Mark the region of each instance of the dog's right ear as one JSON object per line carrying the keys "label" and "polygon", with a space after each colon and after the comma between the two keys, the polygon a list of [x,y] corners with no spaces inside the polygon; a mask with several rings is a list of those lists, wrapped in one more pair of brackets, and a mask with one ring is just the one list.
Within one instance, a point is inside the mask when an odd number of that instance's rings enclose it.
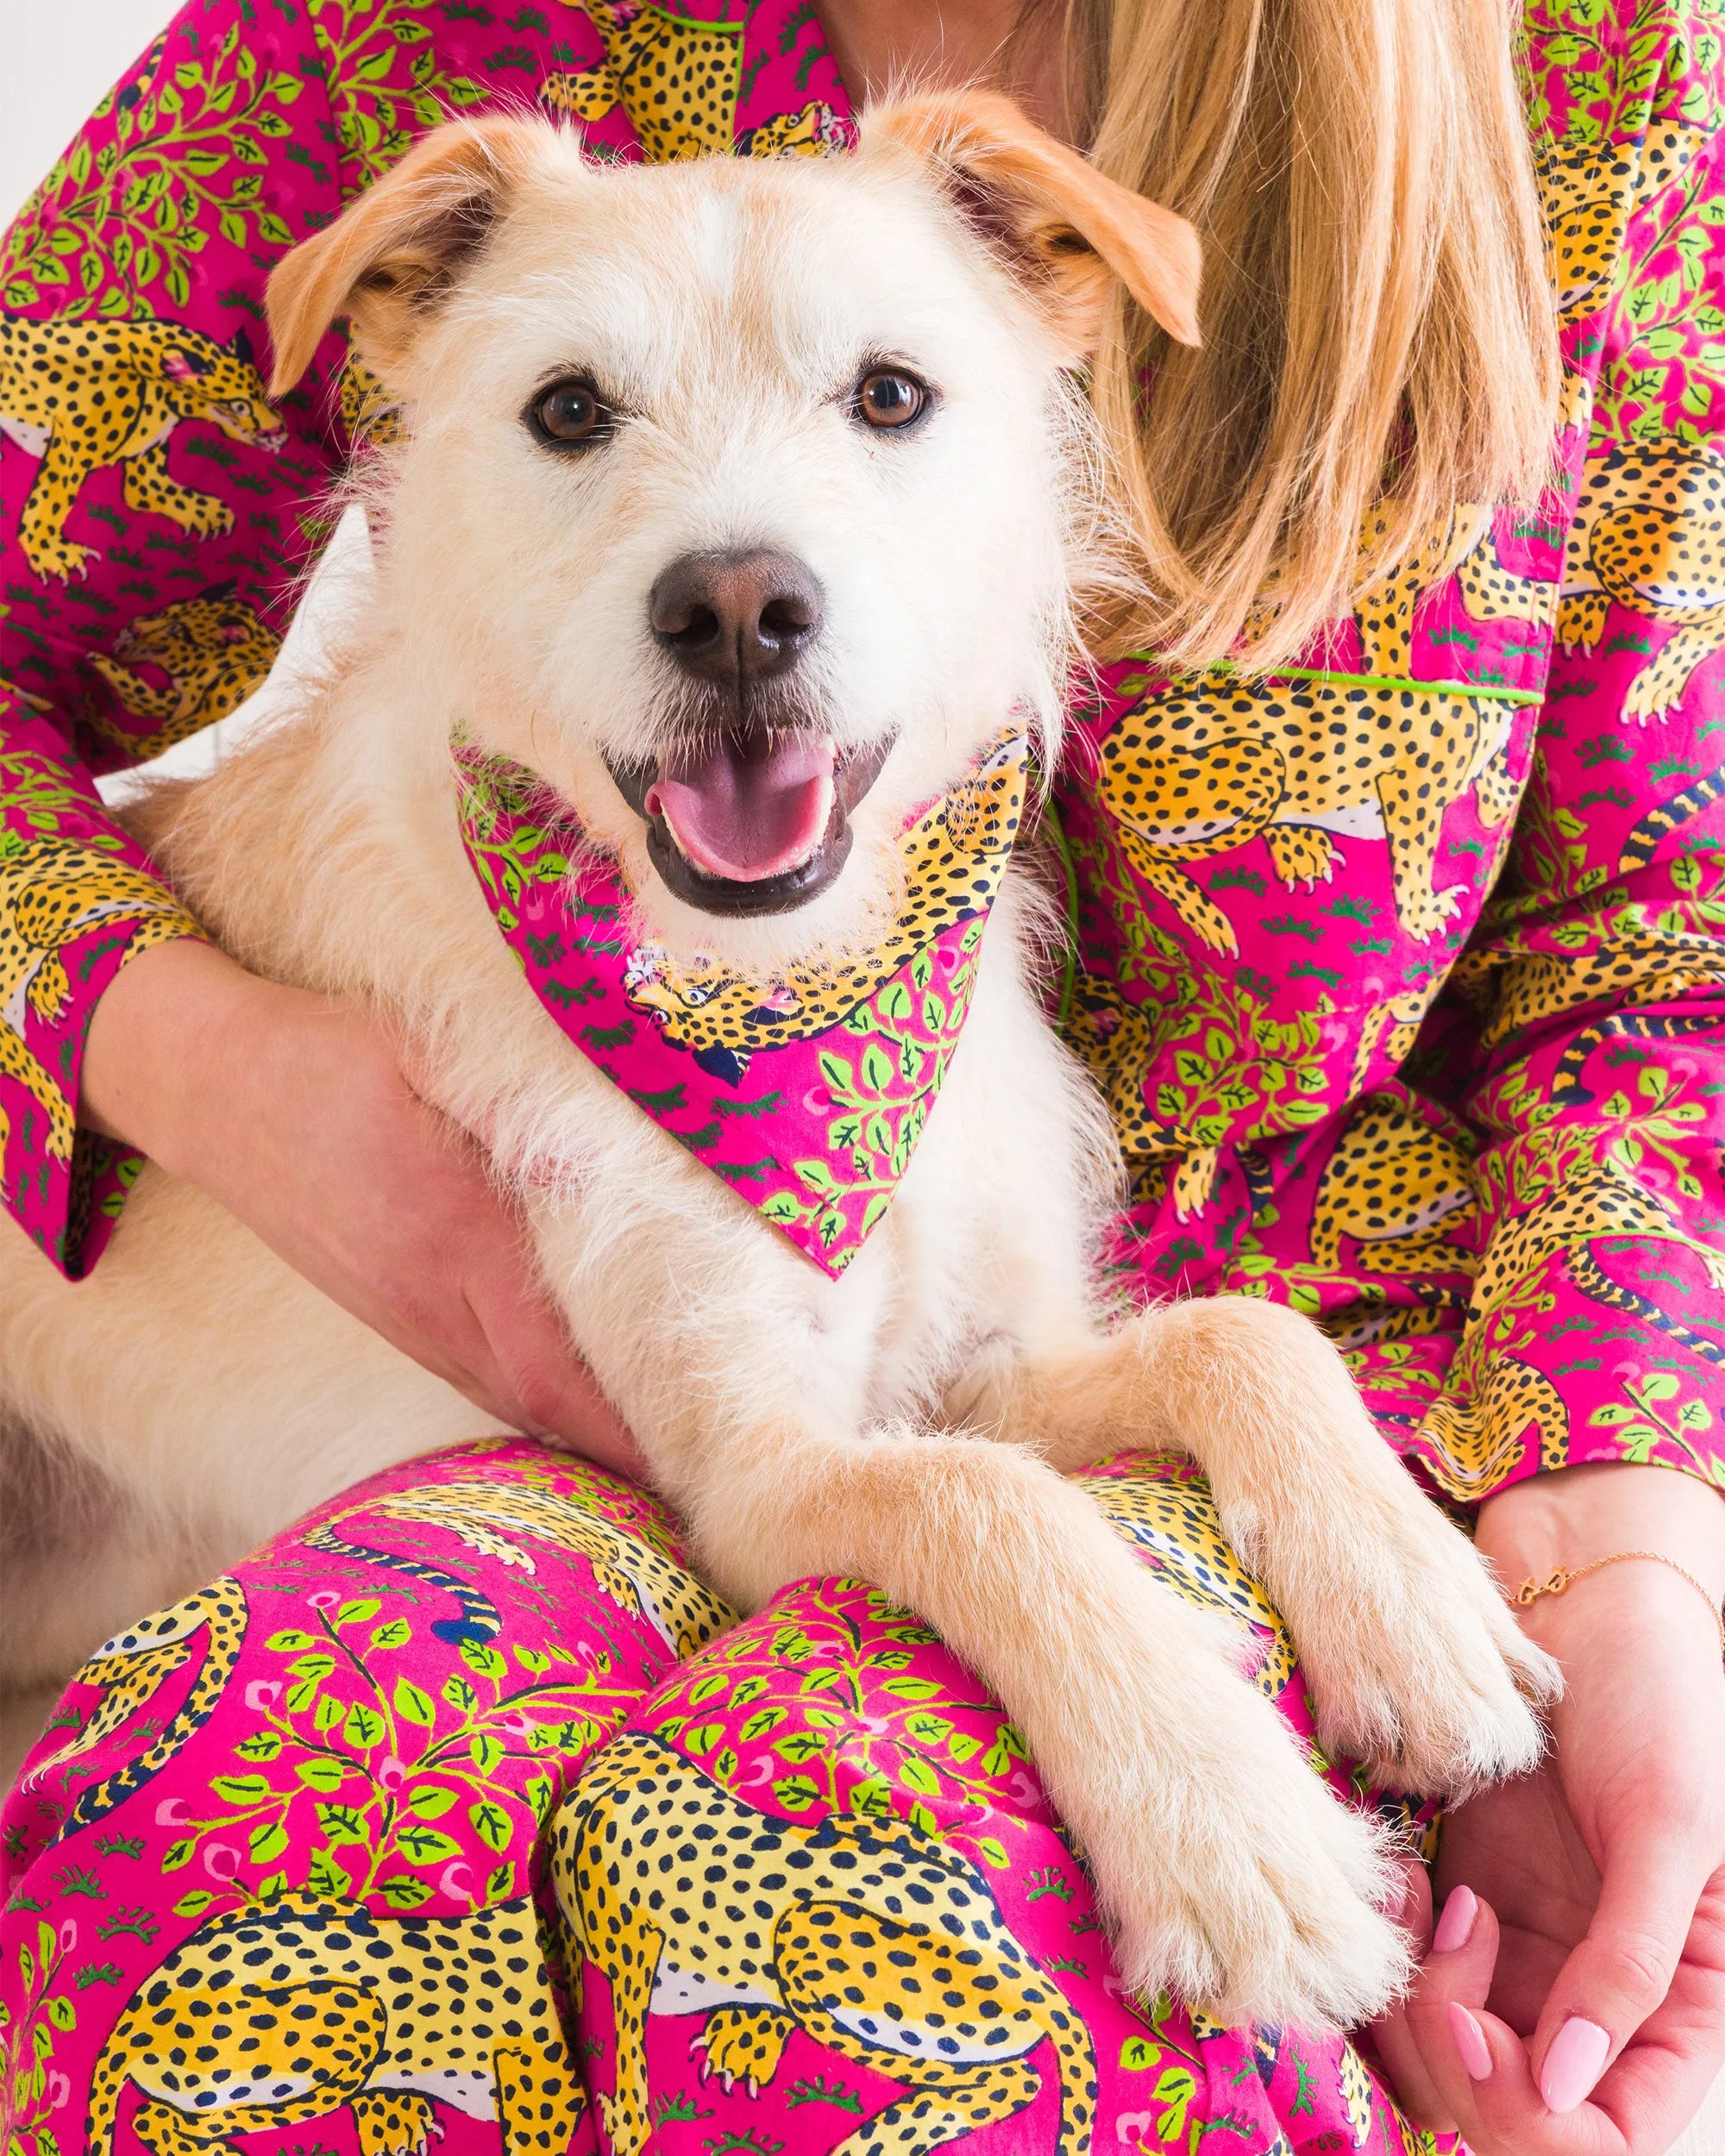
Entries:
{"label": "dog's right ear", "polygon": [[499,116],[440,127],[420,140],[391,171],[348,205],[333,224],[294,248],[276,266],[267,281],[267,308],[274,354],[272,393],[279,395],[298,384],[330,322],[343,313],[350,317],[354,344],[373,373],[389,384],[425,314],[482,243],[505,202],[543,151],[546,128],[532,121]]}

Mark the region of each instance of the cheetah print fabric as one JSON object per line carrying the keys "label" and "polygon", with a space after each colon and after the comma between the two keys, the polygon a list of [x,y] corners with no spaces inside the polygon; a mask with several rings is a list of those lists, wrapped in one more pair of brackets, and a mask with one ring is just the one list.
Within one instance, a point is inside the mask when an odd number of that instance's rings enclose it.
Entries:
{"label": "cheetah print fabric", "polygon": [[104,467],[121,468],[125,505],[135,512],[166,517],[188,535],[218,537],[233,530],[234,511],[223,498],[178,482],[169,470],[168,443],[182,422],[204,420],[235,442],[271,450],[279,448],[285,435],[253,361],[249,335],[242,328],[228,346],[175,323],[147,321],[72,323],[0,317],[0,435],[37,466],[18,518],[18,542],[25,562],[38,579],[67,580],[86,575],[96,550],[66,536],[66,517],[88,479]]}
{"label": "cheetah print fabric", "polygon": [[93,655],[91,665],[112,689],[128,719],[142,721],[149,731],[136,732],[92,710],[86,723],[106,741],[143,759],[153,757],[235,710],[267,678],[282,641],[250,607],[234,599],[232,583],[214,586],[195,599],[173,603],[156,612],[137,616],[115,642],[111,653]]}
{"label": "cheetah print fabric", "polygon": [[579,0],[603,51],[595,65],[549,75],[539,93],[547,110],[589,123],[603,121],[620,109],[625,113],[649,162],[664,162],[737,149],[746,154],[775,155],[794,150],[814,153],[843,140],[844,128],[831,105],[811,100],[794,113],[776,114],[756,127],[740,131],[737,116],[743,56],[743,29],[740,22],[703,21],[638,0]]}
{"label": "cheetah print fabric", "polygon": [[[1616,1336],[1613,1381],[1562,1367],[1561,1329],[1499,1312],[1549,1386],[1538,1419],[1512,1401],[1484,1447],[1502,1470],[1628,1451],[1713,1474],[1711,1362],[1638,1314],[1666,1263],[1704,1307],[1716,1160],[1697,1138],[1720,972],[1716,863],[1725,819],[1725,773],[1710,745],[1724,605],[1720,437],[1707,306],[1717,241],[1716,59],[1678,41],[1656,66],[1616,9],[1527,0],[1525,23],[1540,164],[1569,354],[1557,486],[1528,514],[1464,506],[1283,674],[1166,680],[1147,657],[1102,667],[1076,701],[1070,755],[1044,824],[1068,879],[1068,950],[1054,996],[1062,1026],[1113,1105],[1133,1194],[1113,1254],[1124,1294],[1245,1286],[1288,1298],[1338,1328],[1389,1431],[1441,1480],[1455,1413],[1484,1413],[1468,1269],[1580,1165],[1609,1162],[1641,1180],[1683,1236],[1591,1239],[1518,1293],[1559,1295]],[[269,665],[302,555],[298,505],[317,495],[349,441],[386,438],[398,422],[332,335],[304,391],[276,409],[258,371],[259,295],[267,263],[396,158],[433,115],[526,96],[577,122],[597,155],[776,154],[842,147],[850,122],[812,11],[787,1],[560,0],[499,42],[467,16],[434,24],[415,7],[354,7],[326,54],[323,29],[193,38],[183,22],[154,41],[27,206],[0,255],[0,523],[14,564],[0,637],[7,882],[53,848],[105,851],[145,878],[149,866],[104,818],[85,776],[156,752],[233,707]],[[610,1056],[649,1027],[676,1070],[648,1091],[681,1138],[824,1259],[853,1249],[919,1106],[901,1069],[878,1117],[873,1053],[828,1050],[821,1137],[772,1188],[746,1172],[773,1156],[722,1104],[843,1008],[867,1012],[870,1050],[903,1062],[905,1024],[873,981],[753,984],[678,978],[647,950],[590,1045]],[[100,1255],[135,1163],[76,1132],[77,1073],[90,1004],[141,937],[196,931],[182,912],[81,916],[62,957],[70,997],[22,1008],[0,1036],[0,1194],[53,1261],[77,1273]],[[1424,1141],[1407,1137],[1407,1216],[1331,1206],[1358,1102],[1401,1075],[1466,1163],[1471,1197],[1433,1225],[1421,1210]],[[955,997],[924,1040],[912,980],[913,1064],[938,1069]],[[169,220],[127,178],[144,158],[180,207]],[[211,128],[234,146],[219,174],[205,166]]]}
{"label": "cheetah print fabric", "polygon": [[[669,1520],[643,1493],[532,1444],[491,1441],[404,1464],[329,1505],[210,1588],[104,1644],[78,1674],[0,1820],[10,1885],[0,1929],[0,2072],[22,2156],[257,2156],[297,2144],[392,2156],[752,2156],[787,2149],[913,2156],[999,2145],[1067,2156],[1132,2146],[1176,2156],[1214,2118],[1264,2156],[1288,2123],[1350,2148],[1437,2156],[1396,2111],[1364,2056],[1339,2038],[1223,2028],[1198,2009],[1122,1995],[1081,1858],[1055,1818],[1017,1732],[925,1626],[858,1582],[805,1581],[740,1622],[690,1576]],[[1174,1591],[1238,1626],[1260,1686],[1308,1747],[1311,1726],[1294,1645],[1260,1588],[1227,1548],[1208,1489],[1188,1461],[1125,1457],[1082,1478],[1099,1506]],[[1427,1815],[1314,1753],[1339,1795],[1417,1835]]]}
{"label": "cheetah print fabric", "polygon": [[482,892],[543,1007],[571,1042],[643,1110],[830,1274],[840,1273],[885,1212],[932,1107],[969,1006],[982,935],[1023,818],[1027,789],[1025,737],[1010,733],[989,746],[945,794],[914,818],[898,842],[898,914],[879,940],[837,963],[792,968],[782,978],[739,978],[715,966],[675,965],[659,945],[629,943],[613,931],[631,913],[630,893],[615,864],[583,846],[570,812],[529,771],[458,749],[463,842]]}

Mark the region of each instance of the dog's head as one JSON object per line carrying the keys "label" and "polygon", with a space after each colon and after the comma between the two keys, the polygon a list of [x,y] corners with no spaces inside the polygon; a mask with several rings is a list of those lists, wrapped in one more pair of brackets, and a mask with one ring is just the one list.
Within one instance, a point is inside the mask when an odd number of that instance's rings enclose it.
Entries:
{"label": "dog's head", "polygon": [[601,165],[549,125],[507,117],[440,129],[274,273],[268,294],[279,392],[298,379],[331,318],[348,314],[357,349],[405,408],[406,441],[388,454],[381,562],[383,613],[427,718],[532,767],[568,798],[593,840],[616,851],[652,929],[747,962],[854,940],[891,901],[892,843],[913,805],[944,790],[1010,718],[1052,734],[1072,653],[1072,592],[1095,523],[1095,455],[1075,380],[1119,279],[1179,339],[1195,341],[1196,240],[1182,220],[1103,179],[1000,97],[975,92],[910,101],[870,116],[854,158]]}

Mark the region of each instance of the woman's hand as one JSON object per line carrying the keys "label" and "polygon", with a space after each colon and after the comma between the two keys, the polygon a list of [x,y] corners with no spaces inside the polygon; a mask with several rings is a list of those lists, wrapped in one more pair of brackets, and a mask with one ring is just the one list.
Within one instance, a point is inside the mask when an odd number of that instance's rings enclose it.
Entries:
{"label": "woman's hand", "polygon": [[[1640,1561],[1609,1567],[1521,1613],[1528,1631],[1564,1664],[1567,1691],[1552,1714],[1552,1750],[1535,1775],[1483,1792],[1446,1821],[1437,1881],[1443,1910],[1414,1994],[1374,2032],[1405,2104],[1414,2118],[1439,2130],[1458,2127],[1476,2156],[1659,2156],[1689,2121],[1725,2061],[1725,1681],[1719,1632],[1695,1589],[1663,1565]],[[1479,1544],[1510,1584],[1627,1548],[1663,1551],[1702,1581],[1716,1605],[1725,1585],[1725,1502],[1697,1481],[1660,1468],[1600,1464],[1540,1476],[1490,1500],[1481,1514]],[[1430,1934],[1423,1881],[1416,1883],[1415,1934]]]}
{"label": "woman's hand", "polygon": [[202,1188],[323,1292],[506,1426],[559,1439],[606,1466],[638,1475],[641,1458],[567,1336],[536,1276],[522,1225],[497,1197],[473,1143],[415,1093],[382,1027],[359,1006],[264,982],[206,944],[184,940],[154,947],[125,967],[101,999],[91,1022],[83,1070],[81,1118],[97,1130],[136,1146],[171,1174]]}

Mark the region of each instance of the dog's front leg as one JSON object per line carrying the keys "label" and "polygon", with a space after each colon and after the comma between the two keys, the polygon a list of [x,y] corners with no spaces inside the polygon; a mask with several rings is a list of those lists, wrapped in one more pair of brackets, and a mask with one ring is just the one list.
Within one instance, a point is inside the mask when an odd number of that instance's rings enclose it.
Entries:
{"label": "dog's front leg", "polygon": [[1373,1424],[1340,1356],[1316,1326],[1290,1309],[1255,1298],[1223,1295],[1158,1306],[1103,1336],[1076,1337],[1025,1361],[1000,1398],[999,1427],[1066,1470],[1127,1446],[1175,1445],[1192,1453],[1208,1476],[1226,1533],[1286,1619],[1314,1693],[1321,1742],[1369,1762],[1382,1778],[1422,1791],[1454,1794],[1534,1764],[1543,1740],[1527,1700],[1550,1697],[1558,1685],[1555,1667],[1526,1639],[1471,1545],[1418,1487]]}
{"label": "dog's front leg", "polygon": [[1384,1889],[1383,1858],[1371,1829],[1316,1779],[1278,1714],[1239,1674],[1239,1639],[1224,1622],[1185,1603],[1138,1563],[1085,1493],[1024,1450],[984,1441],[902,1430],[852,1440],[788,1428],[714,1445],[687,1501],[699,1549],[716,1586],[746,1606],[758,1606],[783,1581],[806,1575],[860,1574],[920,1614],[997,1692],[1024,1732],[1047,1789],[1088,1853],[1127,1981],[1151,1993],[1164,1987],[1237,2021],[1356,2023],[1381,2006],[1404,1973],[1402,1941],[1374,1906]]}

